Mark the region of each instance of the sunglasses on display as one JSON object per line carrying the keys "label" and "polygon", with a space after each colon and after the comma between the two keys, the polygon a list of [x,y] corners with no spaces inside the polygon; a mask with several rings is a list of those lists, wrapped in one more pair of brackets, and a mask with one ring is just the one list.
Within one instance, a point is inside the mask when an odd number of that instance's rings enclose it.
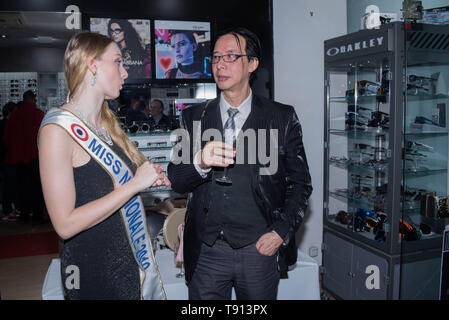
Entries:
{"label": "sunglasses on display", "polygon": [[167,146],[167,142],[150,142],[146,144],[148,145],[146,146],[151,147],[165,147]]}
{"label": "sunglasses on display", "polygon": [[149,132],[150,128],[150,126],[146,123],[141,124],[133,123],[132,125],[128,127],[128,129],[130,133],[145,132]]}
{"label": "sunglasses on display", "polygon": [[166,161],[167,159],[167,158],[163,156],[158,156],[160,157],[148,157],[148,160],[151,162],[159,162]]}

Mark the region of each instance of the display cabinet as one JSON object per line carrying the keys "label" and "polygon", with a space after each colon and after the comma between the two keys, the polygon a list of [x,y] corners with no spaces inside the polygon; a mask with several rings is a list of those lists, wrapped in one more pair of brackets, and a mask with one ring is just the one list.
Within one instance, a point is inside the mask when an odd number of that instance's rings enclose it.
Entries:
{"label": "display cabinet", "polygon": [[[165,173],[167,172],[167,168],[169,163],[173,146],[174,146],[176,137],[171,135],[171,131],[151,131],[149,132],[143,132],[129,133],[127,134],[130,139],[150,162],[160,165],[163,167]],[[164,186],[154,187],[144,190],[141,194],[145,206],[150,207],[166,199],[180,198],[184,198],[187,196],[174,192],[170,187]]]}
{"label": "display cabinet", "polygon": [[[366,30],[325,41],[325,92],[324,189],[323,288],[340,298],[355,299],[411,299],[415,298],[438,299],[439,294],[442,235],[445,225],[449,223],[447,203],[448,185],[447,163],[448,155],[448,119],[447,115],[449,72],[449,26],[440,26],[394,22],[373,30]],[[343,252],[345,256],[339,257],[335,252]]]}
{"label": "display cabinet", "polygon": [[[119,122],[131,140],[148,160],[163,167],[166,173],[170,160],[173,147],[176,141],[176,136],[169,130],[179,127],[179,118],[182,110],[207,99],[215,98],[217,93],[216,87],[214,83],[187,83],[174,86],[170,84],[128,86],[124,89],[125,95],[136,94],[145,97],[162,101],[164,105],[164,114],[167,115],[172,123],[170,127],[165,126],[151,125],[150,119],[135,121],[127,121],[126,115],[119,117]],[[179,194],[173,191],[170,187],[162,186],[145,189],[141,194],[145,206],[149,207],[153,206],[159,202],[168,199],[188,198],[186,194]]]}

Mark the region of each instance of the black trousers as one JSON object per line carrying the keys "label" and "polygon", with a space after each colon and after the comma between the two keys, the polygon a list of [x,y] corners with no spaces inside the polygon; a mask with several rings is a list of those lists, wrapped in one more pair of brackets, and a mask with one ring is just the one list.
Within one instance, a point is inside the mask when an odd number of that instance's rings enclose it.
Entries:
{"label": "black trousers", "polygon": [[190,300],[230,300],[232,297],[233,286],[238,300],[276,300],[280,276],[277,266],[277,254],[271,257],[263,256],[258,252],[254,243],[239,249],[234,249],[225,241],[217,239],[212,247],[202,243],[201,252],[192,278],[188,286]]}
{"label": "black trousers", "polygon": [[3,163],[2,168],[4,180],[3,187],[3,197],[2,201],[3,213],[6,215],[12,213],[12,204],[14,203],[15,208],[20,211],[20,202],[18,194],[17,173],[18,165],[15,164]]}

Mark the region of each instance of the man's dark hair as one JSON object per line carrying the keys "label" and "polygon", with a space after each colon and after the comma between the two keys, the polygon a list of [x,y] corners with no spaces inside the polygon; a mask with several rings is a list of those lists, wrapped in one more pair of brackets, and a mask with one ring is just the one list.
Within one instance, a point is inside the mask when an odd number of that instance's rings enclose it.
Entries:
{"label": "man's dark hair", "polygon": [[34,100],[36,96],[34,92],[31,90],[27,90],[27,91],[23,93],[23,100],[26,101],[32,101]]}
{"label": "man's dark hair", "polygon": [[[246,54],[249,61],[256,58],[260,61],[261,60],[262,52],[260,41],[257,35],[251,31],[243,27],[238,27],[234,28],[227,29],[217,34],[215,43],[222,36],[230,34],[234,36],[241,51],[246,50]],[[239,37],[239,35],[245,39],[246,43],[246,48],[242,48]],[[257,69],[251,73],[250,82],[254,80]]]}
{"label": "man's dark hair", "polygon": [[5,104],[2,110],[3,116],[4,119],[8,118],[9,114],[11,114],[17,106],[16,103],[12,102],[7,102],[9,103]]}
{"label": "man's dark hair", "polygon": [[161,107],[163,111],[164,109],[164,105],[162,101],[158,99],[153,99],[152,102],[159,102],[159,103]]}

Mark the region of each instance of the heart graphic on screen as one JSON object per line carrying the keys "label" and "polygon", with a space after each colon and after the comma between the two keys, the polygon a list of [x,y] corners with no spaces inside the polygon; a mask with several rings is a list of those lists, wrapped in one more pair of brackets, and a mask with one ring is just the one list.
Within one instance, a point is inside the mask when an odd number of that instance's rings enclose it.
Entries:
{"label": "heart graphic on screen", "polygon": [[160,65],[165,69],[163,70],[167,70],[171,64],[172,63],[172,59],[171,57],[168,57],[164,58],[160,58]]}

